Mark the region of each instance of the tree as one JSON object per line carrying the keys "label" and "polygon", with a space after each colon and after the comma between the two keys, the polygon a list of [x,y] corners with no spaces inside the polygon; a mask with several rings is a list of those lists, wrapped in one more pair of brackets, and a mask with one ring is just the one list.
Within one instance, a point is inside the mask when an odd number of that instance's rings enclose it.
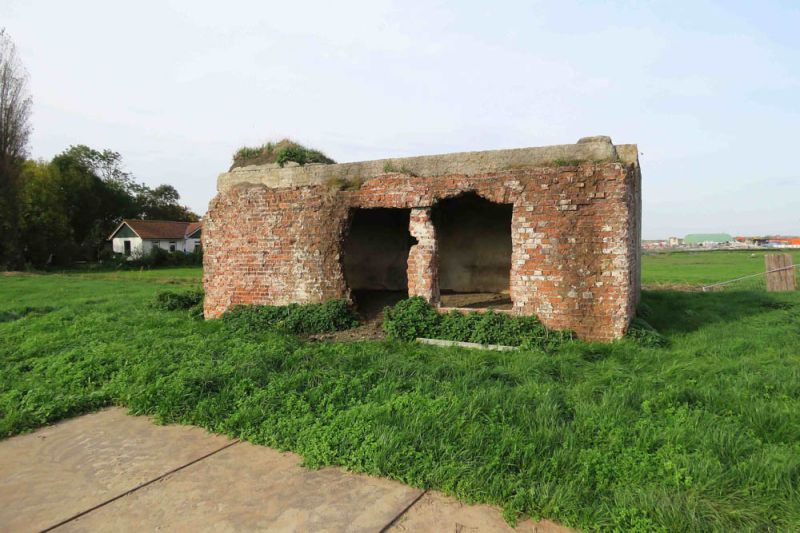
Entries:
{"label": "tree", "polygon": [[109,150],[99,151],[84,145],[72,146],[49,161],[25,161],[21,164],[15,199],[17,205],[21,254],[26,262],[38,268],[54,264],[68,264],[75,259],[96,260],[100,251],[107,245],[107,237],[123,218],[142,218],[196,221],[199,217],[179,203],[180,195],[171,185],[161,185],[153,189],[137,181],[124,168],[120,154]]}
{"label": "tree", "polygon": [[186,221],[192,222],[199,220],[199,217],[187,207],[180,205],[180,196],[178,192],[173,186],[164,184],[152,189],[146,188],[139,196],[139,200],[142,210],[142,218],[167,220]]}
{"label": "tree", "polygon": [[[169,185],[161,185],[153,189],[134,180],[130,173],[124,170],[120,154],[109,150],[98,151],[83,144],[71,147],[54,157],[50,165],[49,179],[56,183],[63,207],[60,212],[64,215],[73,241],[83,259],[94,260],[106,242],[107,237],[123,218],[139,218],[195,221],[199,218],[187,208],[179,204],[180,195],[175,188]],[[50,249],[60,248],[60,244],[50,241]],[[63,247],[58,259],[66,256]]]}
{"label": "tree", "polygon": [[122,169],[120,154],[107,150],[101,152],[83,145],[72,146],[54,158],[51,163],[55,171],[51,177],[57,182],[62,194],[65,213],[76,245],[82,249],[83,259],[95,259],[107,236],[122,219],[138,217],[142,210],[136,196],[147,187],[137,183]]}
{"label": "tree", "polygon": [[4,29],[0,29],[0,265],[14,268],[21,265],[22,257],[19,240],[18,210],[16,206],[18,180],[22,165],[27,155],[28,142],[31,131],[30,120],[32,99],[28,92],[27,73],[17,55],[16,47]]}
{"label": "tree", "polygon": [[38,266],[44,266],[52,264],[68,264],[77,252],[66,208],[66,203],[57,168],[49,162],[41,161],[26,161],[22,168],[18,198],[21,242],[26,263]]}

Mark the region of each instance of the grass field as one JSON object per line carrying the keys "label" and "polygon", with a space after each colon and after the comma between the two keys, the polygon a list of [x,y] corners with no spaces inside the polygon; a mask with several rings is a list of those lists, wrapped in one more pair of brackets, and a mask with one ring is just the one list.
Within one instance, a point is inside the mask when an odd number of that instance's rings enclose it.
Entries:
{"label": "grass field", "polygon": [[[729,280],[753,274],[765,272],[765,255],[771,252],[742,250],[742,251],[670,252],[653,253],[642,256],[642,284],[656,287],[660,285],[702,285]],[[800,263],[800,250],[790,250],[795,264]],[[763,280],[757,280],[763,284]]]}
{"label": "grass field", "polygon": [[103,280],[138,281],[147,281],[168,284],[200,284],[202,280],[202,267],[165,267],[164,268],[133,270],[104,271],[90,272],[77,272],[69,271],[58,274],[73,277],[85,277],[86,279]]}
{"label": "grass field", "polygon": [[[646,319],[670,341],[666,348],[645,348],[628,339],[607,345],[575,342],[554,351],[483,352],[386,342],[314,343],[283,334],[238,334],[217,321],[193,321],[183,312],[155,311],[148,304],[159,290],[189,287],[200,280],[197,268],[140,272],[0,276],[0,436],[7,436],[114,403],[165,422],[190,423],[259,443],[301,453],[309,467],[332,464],[450,493],[464,500],[502,505],[510,519],[520,514],[545,517],[585,530],[692,531],[791,531],[800,528],[800,295],[731,290],[718,293],[645,291],[643,300],[652,313]],[[644,258],[645,283],[705,283],[751,267],[748,255],[716,253]],[[754,260],[754,270],[763,269],[763,258]]]}

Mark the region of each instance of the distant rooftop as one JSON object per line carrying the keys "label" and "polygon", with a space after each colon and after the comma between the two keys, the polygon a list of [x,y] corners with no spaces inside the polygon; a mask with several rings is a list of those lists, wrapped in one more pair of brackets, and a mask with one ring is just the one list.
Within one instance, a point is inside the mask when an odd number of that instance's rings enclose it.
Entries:
{"label": "distant rooftop", "polygon": [[112,233],[108,240],[113,238],[119,231],[122,227],[127,226],[136,233],[136,235],[143,239],[184,239],[197,232],[202,226],[202,222],[188,222],[156,220],[124,219],[116,229]]}

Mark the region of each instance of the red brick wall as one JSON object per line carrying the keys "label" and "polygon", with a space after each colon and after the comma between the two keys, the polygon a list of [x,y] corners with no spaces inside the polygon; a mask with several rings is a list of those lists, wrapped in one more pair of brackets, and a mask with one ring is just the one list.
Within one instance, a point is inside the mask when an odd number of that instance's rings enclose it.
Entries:
{"label": "red brick wall", "polygon": [[206,317],[216,317],[231,305],[241,303],[283,304],[291,302],[316,302],[349,295],[342,272],[340,256],[342,237],[347,229],[348,207],[412,207],[410,231],[418,240],[408,259],[409,292],[438,301],[436,272],[437,248],[429,208],[440,199],[472,191],[491,201],[513,204],[511,294],[515,313],[537,315],[548,327],[573,329],[581,338],[605,340],[621,337],[634,311],[639,291],[639,168],[619,163],[587,164],[576,166],[521,169],[471,176],[457,175],[430,177],[389,174],[366,181],[358,191],[336,191],[325,185],[271,189],[260,186],[239,187],[220,194],[212,201],[204,225]]}
{"label": "red brick wall", "polygon": [[408,290],[409,296],[420,296],[432,303],[438,303],[440,294],[437,277],[438,252],[434,225],[432,221],[430,208],[413,208],[410,215],[409,229],[412,236],[418,240],[417,244],[413,245],[409,253],[407,275],[408,273]]}
{"label": "red brick wall", "polygon": [[339,245],[347,216],[347,208],[326,190],[306,188],[270,189],[263,187],[239,187],[217,196],[210,204],[203,231],[204,264],[205,316],[217,317],[232,304],[285,304],[295,302],[321,302],[327,299],[343,297],[347,294],[339,256]]}

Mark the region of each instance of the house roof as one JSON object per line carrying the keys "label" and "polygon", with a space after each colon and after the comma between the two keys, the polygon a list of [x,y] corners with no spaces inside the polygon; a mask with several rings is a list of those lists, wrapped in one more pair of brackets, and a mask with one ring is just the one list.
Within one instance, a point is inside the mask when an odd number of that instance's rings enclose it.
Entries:
{"label": "house roof", "polygon": [[124,219],[109,237],[109,241],[125,225],[129,226],[141,239],[183,239],[196,232],[202,227],[202,222],[187,222],[155,220]]}
{"label": "house roof", "polygon": [[193,222],[188,224],[186,231],[186,237],[190,237],[194,234],[198,232],[202,227],[202,222]]}

